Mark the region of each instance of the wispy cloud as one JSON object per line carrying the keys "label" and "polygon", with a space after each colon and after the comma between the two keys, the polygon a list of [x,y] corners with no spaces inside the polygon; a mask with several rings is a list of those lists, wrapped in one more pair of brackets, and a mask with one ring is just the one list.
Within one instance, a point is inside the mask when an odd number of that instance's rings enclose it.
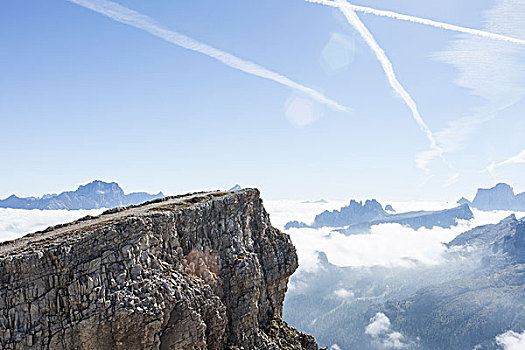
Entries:
{"label": "wispy cloud", "polygon": [[[458,86],[468,89],[472,95],[479,97],[485,101],[485,105],[476,108],[467,115],[448,123],[445,128],[435,133],[436,140],[445,153],[455,152],[463,148],[470,134],[481,125],[498,117],[501,111],[520,101],[525,95],[525,63],[524,59],[525,49],[512,43],[499,41],[488,41],[479,37],[462,35],[452,43],[448,50],[437,53],[433,57],[437,60],[452,66],[459,72],[455,82]],[[516,37],[525,37],[525,27],[522,22],[525,17],[525,2],[518,0],[498,0],[493,8],[485,13],[485,27],[489,30],[498,32]],[[418,155],[419,162],[426,167],[437,155],[426,152]]]}
{"label": "wispy cloud", "polygon": [[375,54],[381,65],[386,75],[391,86],[399,95],[410,109],[412,113],[413,118],[423,131],[430,143],[430,147],[436,156],[442,156],[442,149],[438,146],[435,138],[432,132],[423,119],[420,114],[417,106],[414,100],[397,79],[396,75],[391,62],[384,51],[379,45],[371,33],[359,18],[354,10],[350,7],[341,5],[349,3],[345,0],[334,0],[340,5],[339,8],[347,19],[348,23],[352,25],[359,33]]}
{"label": "wispy cloud", "polygon": [[470,90],[472,95],[478,96],[488,101],[486,106],[477,108],[472,114],[452,121],[443,129],[432,134],[436,147],[420,153],[416,156],[416,165],[425,170],[434,159],[443,157],[443,153],[450,153],[461,149],[472,131],[482,124],[497,117],[499,112],[521,100],[525,94],[525,66],[523,58],[525,39],[525,28],[522,24],[525,13],[525,2],[518,0],[498,0],[494,8],[486,12],[485,30],[474,29],[418,17],[361,6],[357,6],[342,0],[304,0],[308,2],[346,9],[351,13],[354,21],[359,20],[355,12],[359,12],[427,25],[446,30],[467,34],[454,41],[449,50],[436,54],[433,58],[456,67],[459,74],[455,84]]}
{"label": "wispy cloud", "polygon": [[494,162],[491,163],[486,169],[491,175],[495,176],[495,169],[498,168],[502,166],[513,164],[525,164],[525,149],[523,149],[520,153],[516,155],[502,161],[498,163]]}
{"label": "wispy cloud", "polygon": [[525,45],[525,40],[509,36],[471,28],[436,21],[424,18],[402,14],[396,12],[383,10],[367,7],[354,5],[349,3],[344,3],[328,0],[304,0],[307,2],[321,4],[334,7],[339,7],[344,6],[354,11],[400,20],[421,24],[447,30],[469,34],[492,39],[510,42],[518,44]]}
{"label": "wispy cloud", "polygon": [[280,74],[276,73],[250,61],[244,60],[221,50],[195,40],[187,36],[167,29],[155,23],[152,19],[133,10],[127,8],[111,1],[103,0],[67,0],[71,2],[106,16],[114,20],[145,31],[166,41],[189,50],[195,51],[201,53],[217,60],[228,66],[253,75],[273,81],[303,93],[316,101],[329,106],[338,111],[348,111],[348,108],[328,98],[321,93],[296,82]]}
{"label": "wispy cloud", "polygon": [[497,167],[506,165],[511,164],[518,164],[525,163],[525,149],[523,149],[520,153],[501,162],[496,165]]}

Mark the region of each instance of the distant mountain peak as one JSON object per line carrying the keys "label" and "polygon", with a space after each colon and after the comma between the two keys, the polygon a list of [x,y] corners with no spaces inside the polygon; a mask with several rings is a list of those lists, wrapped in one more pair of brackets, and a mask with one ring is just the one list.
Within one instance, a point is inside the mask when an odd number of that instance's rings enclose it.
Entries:
{"label": "distant mountain peak", "polygon": [[472,207],[482,210],[492,211],[493,210],[506,210],[525,211],[525,193],[515,195],[512,187],[505,183],[499,183],[491,188],[479,188],[473,201],[472,202]]}
{"label": "distant mountain peak", "polygon": [[466,204],[471,205],[471,202],[467,199],[464,197],[462,197],[455,203],[460,204]]}
{"label": "distant mountain peak", "polygon": [[233,187],[228,190],[228,191],[232,192],[230,191],[237,191],[242,189],[242,188],[239,184],[235,184]]}
{"label": "distant mountain peak", "polygon": [[57,194],[46,194],[39,198],[32,197],[20,198],[14,195],[0,201],[0,208],[29,209],[40,209],[44,210],[55,209],[64,209],[68,210],[110,208],[138,204],[158,198],[164,197],[163,193],[154,194],[150,194],[143,192],[138,192],[125,194],[122,188],[115,182],[106,182],[99,180],[95,180],[87,184],[81,185],[74,191],[68,191]]}
{"label": "distant mountain peak", "polygon": [[396,212],[396,210],[391,206],[393,205],[388,204],[385,206],[385,210],[391,212]]}

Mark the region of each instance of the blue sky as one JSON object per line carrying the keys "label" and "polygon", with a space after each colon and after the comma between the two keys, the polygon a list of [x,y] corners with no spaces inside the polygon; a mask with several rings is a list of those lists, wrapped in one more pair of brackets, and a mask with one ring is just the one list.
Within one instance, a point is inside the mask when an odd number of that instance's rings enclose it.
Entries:
{"label": "blue sky", "polygon": [[[37,195],[71,189],[94,178],[119,182],[127,191],[142,190],[175,193],[205,189],[227,188],[236,183],[259,187],[267,198],[325,198],[377,197],[395,200],[428,199],[454,199],[461,195],[472,196],[476,188],[504,180],[524,192],[525,156],[517,157],[525,148],[525,46],[370,15],[358,14],[390,60],[400,82],[415,101],[424,121],[436,136],[445,158],[426,159],[425,170],[417,167],[430,145],[404,101],[393,91],[374,53],[339,10],[298,0],[278,1],[215,0],[169,1],[118,1],[122,5],[154,19],[159,25],[286,76],[352,109],[348,112],[339,112],[283,85],[236,70],[202,54],[173,45],[142,30],[120,23],[68,1],[7,0],[0,3],[0,125],[0,163],[3,169],[0,195]],[[479,1],[378,1],[357,1],[353,4],[394,11],[525,39],[525,5],[518,0]]]}

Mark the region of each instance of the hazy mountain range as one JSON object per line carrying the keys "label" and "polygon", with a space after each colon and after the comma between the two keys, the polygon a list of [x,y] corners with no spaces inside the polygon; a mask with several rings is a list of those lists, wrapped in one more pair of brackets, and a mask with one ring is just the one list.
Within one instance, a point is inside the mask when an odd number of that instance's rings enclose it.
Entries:
{"label": "hazy mountain range", "polygon": [[431,228],[435,226],[447,228],[456,225],[458,220],[470,220],[473,216],[472,212],[467,204],[463,204],[455,208],[447,209],[436,211],[415,211],[395,214],[391,206],[387,205],[389,211],[385,210],[377,200],[373,199],[364,202],[364,203],[351,200],[348,206],[343,207],[339,210],[329,211],[325,211],[317,215],[311,225],[302,222],[294,221],[289,222],[285,225],[285,229],[310,227],[314,228],[327,227],[346,227],[337,231],[347,234],[363,233],[367,231],[371,226],[386,223],[398,223],[416,229],[422,227]]}
{"label": "hazy mountain range", "polygon": [[88,184],[79,186],[77,190],[63,192],[59,194],[47,194],[41,197],[30,197],[22,198],[12,195],[5,199],[0,201],[0,208],[27,209],[56,210],[60,209],[75,210],[83,209],[88,210],[102,208],[111,208],[139,204],[151,200],[164,197],[162,192],[155,194],[150,194],[143,192],[137,192],[125,194],[122,188],[115,182],[108,183],[102,181],[96,180]]}

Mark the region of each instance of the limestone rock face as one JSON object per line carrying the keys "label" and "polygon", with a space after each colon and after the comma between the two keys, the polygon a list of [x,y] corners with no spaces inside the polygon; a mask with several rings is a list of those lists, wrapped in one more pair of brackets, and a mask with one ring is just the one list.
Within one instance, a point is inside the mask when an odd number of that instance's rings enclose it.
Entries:
{"label": "limestone rock face", "polygon": [[88,217],[72,223],[51,228],[0,245],[0,348],[5,349],[285,349],[318,349],[314,339],[286,325],[281,319],[283,301],[289,277],[298,266],[296,253],[289,236],[272,227],[257,190],[248,189],[235,192],[197,193],[153,201],[140,206],[110,210],[98,217]]}
{"label": "limestone rock face", "polygon": [[504,183],[498,183],[497,185],[489,189],[478,189],[476,196],[472,202],[472,206],[477,209],[489,211],[494,210],[500,210],[525,211],[525,193],[515,195],[512,187]]}

